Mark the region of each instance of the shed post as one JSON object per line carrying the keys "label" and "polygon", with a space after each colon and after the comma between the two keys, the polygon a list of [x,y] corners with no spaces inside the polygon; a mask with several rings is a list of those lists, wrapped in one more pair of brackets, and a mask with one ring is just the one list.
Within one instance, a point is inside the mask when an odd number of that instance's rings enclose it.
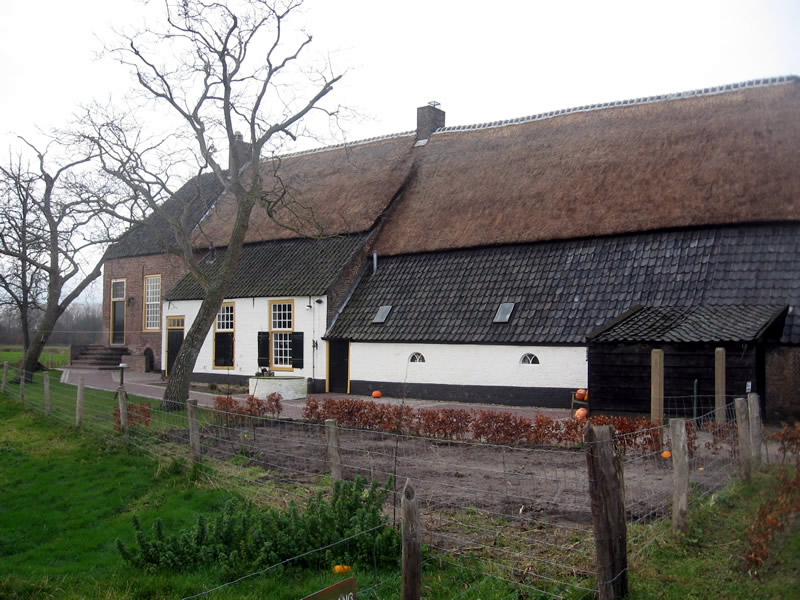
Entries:
{"label": "shed post", "polygon": [[201,457],[201,453],[198,418],[198,403],[196,399],[187,399],[187,413],[189,429],[189,437],[192,459],[195,464],[199,462]]}
{"label": "shed post", "polygon": [[84,377],[79,377],[77,389],[76,410],[75,416],[76,422],[76,427],[80,428],[82,424],[83,415],[84,395]]}
{"label": "shed post", "polygon": [[651,353],[651,420],[655,423],[662,423],[664,415],[664,351],[660,349],[653,349]]}
{"label": "shed post", "polygon": [[742,481],[749,482],[751,477],[751,457],[750,436],[747,404],[744,398],[734,398],[735,407],[739,455],[739,468]]}
{"label": "shed post", "polygon": [[715,348],[715,422],[718,424],[724,424],[726,421],[726,352],[724,348]]}
{"label": "shed post", "polygon": [[43,383],[44,405],[44,410],[45,416],[49,416],[51,411],[50,396],[50,387],[49,372],[45,371],[43,374]]}
{"label": "shed post", "polygon": [[128,428],[127,394],[124,387],[120,386],[117,393],[120,418],[120,424],[123,435],[127,440],[129,431]]}
{"label": "shed post", "polygon": [[588,468],[588,476],[597,564],[597,577],[598,595],[601,600],[612,600],[624,597],[628,592],[627,574],[627,535],[625,515],[624,486],[622,464],[620,457],[615,451],[612,426],[595,427],[589,424],[584,435]]}
{"label": "shed post", "polygon": [[332,484],[335,485],[335,482],[342,479],[342,468],[340,448],[339,431],[336,419],[326,419],[325,422],[328,456],[328,460],[330,465]]}
{"label": "shed post", "polygon": [[758,393],[749,393],[747,398],[749,417],[749,425],[751,448],[751,454],[754,465],[760,464],[761,460],[762,437],[763,433],[760,406],[760,399]]}
{"label": "shed post", "polygon": [[688,442],[686,428],[686,421],[682,419],[671,419],[670,424],[672,447],[673,477],[673,492],[672,525],[673,532],[687,533],[688,529],[688,500],[689,488],[688,455]]}
{"label": "shed post", "polygon": [[421,589],[421,524],[419,510],[414,488],[408,478],[402,491],[401,502],[402,526],[402,585],[401,596],[402,600],[419,600]]}

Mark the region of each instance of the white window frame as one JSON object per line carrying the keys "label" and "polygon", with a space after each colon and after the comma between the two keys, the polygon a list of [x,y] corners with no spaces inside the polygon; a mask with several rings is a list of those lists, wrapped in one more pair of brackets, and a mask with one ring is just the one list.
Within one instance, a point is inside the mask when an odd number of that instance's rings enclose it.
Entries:
{"label": "white window frame", "polygon": [[275,300],[269,302],[270,350],[270,365],[273,370],[292,370],[292,344],[291,335],[294,331],[294,319],[295,315],[294,300]]}
{"label": "white window frame", "polygon": [[[161,329],[161,274],[155,274],[153,275],[146,275],[144,279],[144,299],[143,329],[147,331],[157,331]],[[157,290],[149,290],[150,282],[157,282]]]}

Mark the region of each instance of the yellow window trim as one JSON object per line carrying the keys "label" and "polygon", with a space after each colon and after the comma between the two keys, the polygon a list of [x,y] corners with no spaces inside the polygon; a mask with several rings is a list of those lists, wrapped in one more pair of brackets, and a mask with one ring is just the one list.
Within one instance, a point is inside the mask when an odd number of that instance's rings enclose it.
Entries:
{"label": "yellow window trim", "polygon": [[223,302],[220,307],[220,311],[224,306],[233,306],[233,328],[230,330],[221,330],[221,332],[229,333],[233,333],[233,349],[234,347],[233,365],[229,366],[216,366],[216,344],[217,322],[217,316],[219,312],[214,316],[214,332],[212,354],[212,368],[219,370],[235,370],[235,329],[236,317],[235,302]]}
{"label": "yellow window trim", "polygon": [[[166,317],[167,319],[167,330],[184,330],[185,316],[183,315],[171,315]],[[170,319],[181,319],[182,325],[179,326],[175,325],[170,325]],[[169,351],[169,338],[167,337],[165,341],[166,351],[168,357]],[[167,366],[165,363],[164,370],[165,376],[169,377]]]}
{"label": "yellow window trim", "polygon": [[[142,308],[142,330],[146,332],[156,332],[161,330],[161,324],[163,316],[161,302],[161,289],[162,277],[160,273],[156,274],[145,275],[143,279]],[[147,280],[151,278],[156,278],[156,276],[159,280],[159,326],[155,328],[149,328],[146,326],[147,318]]]}
{"label": "yellow window trim", "polygon": [[[268,303],[268,311],[270,338],[270,369],[274,371],[294,371],[293,367],[289,366],[274,366],[274,339],[273,332],[282,333],[290,333],[294,332],[294,327],[296,315],[294,299],[285,299],[283,300],[270,300]],[[273,329],[273,305],[278,304],[291,304],[292,321],[292,325],[291,329]]]}

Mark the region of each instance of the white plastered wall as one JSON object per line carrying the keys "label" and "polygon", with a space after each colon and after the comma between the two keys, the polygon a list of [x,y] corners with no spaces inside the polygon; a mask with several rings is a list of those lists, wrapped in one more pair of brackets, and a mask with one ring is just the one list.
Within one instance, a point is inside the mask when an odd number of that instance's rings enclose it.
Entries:
{"label": "white plastered wall", "polygon": [[[326,379],[326,344],[320,337],[325,333],[327,306],[325,297],[305,297],[248,298],[228,299],[224,302],[234,302],[234,367],[230,369],[219,369],[213,367],[213,323],[199,354],[193,372],[253,376],[258,368],[258,331],[269,331],[269,301],[294,302],[293,324],[295,332],[304,332],[304,365],[302,369],[275,371],[279,375],[299,376]],[[201,300],[164,302],[164,324],[168,316],[185,316],[184,331],[188,331],[200,307]],[[162,345],[162,364],[166,365],[166,326],[164,326],[164,337]],[[312,347],[316,339],[317,349]]]}
{"label": "white plastered wall", "polygon": [[[588,374],[585,347],[549,346],[463,345],[419,344],[350,343],[350,379],[364,381],[384,381],[435,384],[528,387],[580,388],[587,386]],[[521,356],[532,352],[539,360],[539,364],[520,364]],[[425,358],[425,363],[409,363],[409,357],[414,352],[421,352]]]}

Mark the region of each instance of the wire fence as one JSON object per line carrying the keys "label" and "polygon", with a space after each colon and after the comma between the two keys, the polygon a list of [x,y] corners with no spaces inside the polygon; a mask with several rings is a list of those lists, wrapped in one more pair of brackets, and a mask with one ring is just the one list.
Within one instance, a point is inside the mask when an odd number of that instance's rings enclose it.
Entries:
{"label": "wire fence", "polygon": [[[479,597],[475,591],[504,582],[520,593],[557,598],[591,596],[596,588],[597,564],[585,448],[558,448],[496,445],[337,427],[340,469],[344,479],[362,478],[391,486],[386,512],[393,526],[400,521],[400,497],[405,479],[413,481],[422,515],[423,539],[430,552],[423,568],[434,569],[438,563],[463,568],[473,559],[480,562],[480,571],[471,582],[472,591],[459,590],[452,598]],[[201,460],[196,471],[208,484],[231,490],[257,503],[274,506],[300,505],[319,493],[327,494],[331,489],[330,426],[200,407],[198,421]],[[5,393],[62,424],[79,426],[86,433],[117,442],[124,434],[129,444],[158,461],[192,460],[189,419],[185,411],[163,410],[159,401],[127,398],[127,433],[120,418],[119,399],[116,393],[49,381],[49,398],[44,394],[42,376],[29,374],[24,386],[12,368]],[[669,530],[655,525],[670,517],[673,490],[672,465],[664,451],[671,447],[669,427],[659,426],[617,437],[617,446],[622,455],[629,548],[635,555]],[[724,419],[713,408],[688,420],[692,498],[697,501],[727,485],[737,468],[737,434],[732,403],[726,405]],[[359,591],[359,596],[379,598],[399,586],[399,573]],[[687,404],[665,400],[665,414],[685,412]]]}

